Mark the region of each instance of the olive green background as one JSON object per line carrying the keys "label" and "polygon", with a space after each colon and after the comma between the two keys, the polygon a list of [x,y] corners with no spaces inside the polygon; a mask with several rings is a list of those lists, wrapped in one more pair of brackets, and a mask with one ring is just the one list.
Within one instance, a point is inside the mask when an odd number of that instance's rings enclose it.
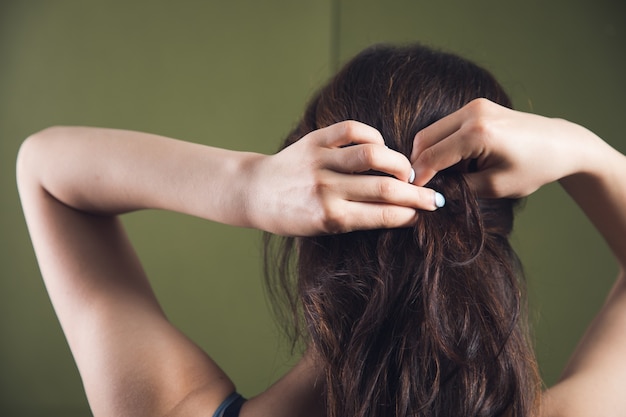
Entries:
{"label": "olive green background", "polygon": [[[309,95],[345,60],[371,43],[418,41],[464,55],[491,69],[512,95],[518,109],[573,120],[590,128],[622,152],[626,151],[624,128],[626,81],[626,12],[622,0],[496,1],[306,1],[302,0],[242,1],[4,1],[0,1],[0,416],[89,416],[79,377],[43,286],[23,220],[15,187],[14,162],[19,143],[29,134],[53,124],[76,124],[136,129],[233,149],[272,152],[299,116]],[[243,395],[254,395],[281,375],[293,360],[271,317],[261,283],[258,232],[226,227],[172,213],[146,212],[128,215],[125,221],[170,319],[209,352],[233,378]],[[537,350],[546,384],[554,383],[581,334],[604,298],[617,269],[609,251],[574,205],[557,186],[547,186],[529,199],[520,217],[514,241],[527,267]]]}

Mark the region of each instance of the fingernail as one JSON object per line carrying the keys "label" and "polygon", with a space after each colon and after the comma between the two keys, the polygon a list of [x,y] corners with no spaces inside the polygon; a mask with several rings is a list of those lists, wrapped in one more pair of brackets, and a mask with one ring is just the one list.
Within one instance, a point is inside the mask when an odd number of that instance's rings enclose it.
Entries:
{"label": "fingernail", "polygon": [[[413,172],[415,176],[414,179],[417,178],[417,175],[420,174],[420,179],[422,178],[423,174],[423,170],[421,166],[417,166],[416,168],[411,168],[413,169],[412,173]],[[423,185],[422,183],[421,185]]]}
{"label": "fingernail", "polygon": [[435,192],[435,205],[437,208],[441,208],[445,206],[446,201],[444,196],[438,192]]}
{"label": "fingernail", "polygon": [[413,184],[412,183],[414,182],[416,175],[415,171],[412,167],[411,170],[409,179],[409,183]]}

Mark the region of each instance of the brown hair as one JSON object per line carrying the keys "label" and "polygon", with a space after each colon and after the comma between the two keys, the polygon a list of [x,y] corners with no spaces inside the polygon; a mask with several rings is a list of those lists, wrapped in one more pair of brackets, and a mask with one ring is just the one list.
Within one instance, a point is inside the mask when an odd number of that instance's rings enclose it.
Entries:
{"label": "brown hair", "polygon": [[[278,245],[266,244],[266,271],[271,295],[285,290],[295,317],[295,331],[314,348],[325,371],[327,413],[329,417],[448,416],[528,416],[534,414],[540,385],[534,354],[528,340],[523,279],[520,263],[508,240],[513,224],[514,199],[478,199],[466,183],[460,166],[440,172],[428,185],[446,196],[446,206],[434,212],[420,212],[414,228],[364,231],[307,238],[283,238]],[[503,90],[488,72],[463,58],[417,45],[402,47],[378,46],[367,49],[350,61],[312,100],[298,126],[283,143],[287,146],[313,130],[345,120],[356,120],[378,128],[389,147],[410,156],[415,133],[480,96],[511,108],[511,102]]]}

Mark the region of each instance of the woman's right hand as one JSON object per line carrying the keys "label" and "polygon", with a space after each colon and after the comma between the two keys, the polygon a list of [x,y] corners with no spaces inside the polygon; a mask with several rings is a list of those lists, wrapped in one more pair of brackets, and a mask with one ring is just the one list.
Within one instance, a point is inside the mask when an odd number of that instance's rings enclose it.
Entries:
{"label": "woman's right hand", "polygon": [[[366,229],[406,227],[416,222],[417,210],[436,210],[435,190],[410,185],[411,164],[405,156],[398,152],[387,148],[380,133],[372,127],[355,121],[345,121],[312,132],[276,154],[269,156],[262,155],[253,160],[247,179],[247,212],[251,226],[282,235],[312,235],[343,232]],[[377,171],[388,175],[362,175],[370,171]]]}
{"label": "woman's right hand", "polygon": [[501,106],[486,99],[476,99],[457,111],[422,130],[416,135],[411,160],[416,173],[415,185],[424,185],[439,171],[459,163],[469,165],[471,160],[475,160],[475,170],[467,174],[466,179],[482,198],[523,197],[529,195],[543,185],[576,173],[594,170],[593,164],[601,160],[599,152],[610,148],[593,134],[580,126],[561,119],[554,119],[517,111]]}

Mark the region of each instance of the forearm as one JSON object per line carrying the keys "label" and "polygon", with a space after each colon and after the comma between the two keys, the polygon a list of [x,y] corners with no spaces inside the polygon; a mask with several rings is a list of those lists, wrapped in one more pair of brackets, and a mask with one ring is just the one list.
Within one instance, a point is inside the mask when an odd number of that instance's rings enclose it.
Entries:
{"label": "forearm", "polygon": [[[140,208],[165,208],[233,223],[242,221],[233,211],[236,186],[229,187],[229,197],[221,195],[222,182],[234,183],[229,176],[240,174],[238,168],[248,156],[139,133],[87,128],[54,128],[35,134],[24,143],[18,159],[18,185],[26,219],[46,287],[79,369],[94,415],[164,415],[188,398],[202,397],[207,409],[215,407],[234,387],[217,365],[193,343],[168,322],[153,293],[146,275],[119,221],[113,215]],[[206,197],[204,205],[195,193],[208,194],[222,199],[221,205]]]}
{"label": "forearm", "polygon": [[25,166],[20,176],[27,176],[58,200],[69,206],[82,211],[108,215],[113,215],[139,209],[152,208],[176,211],[238,226],[249,226],[246,214],[245,178],[251,162],[259,158],[257,154],[230,151],[171,139],[151,134],[118,130],[76,127],[55,127],[40,132],[30,137],[25,143],[20,153],[20,164]]}
{"label": "forearm", "polygon": [[604,238],[616,257],[622,270],[626,269],[626,157],[609,146],[587,130],[579,126],[575,126],[581,136],[585,136],[585,142],[588,146],[581,146],[578,150],[580,155],[576,173],[565,177],[560,180],[561,185],[581,208]]}
{"label": "forearm", "polygon": [[626,341],[624,330],[626,323],[626,282],[624,278],[626,259],[626,190],[624,182],[626,178],[626,158],[584,128],[576,127],[584,140],[576,150],[579,154],[577,172],[561,179],[560,183],[586,214],[604,238],[615,255],[622,271],[603,307],[589,327],[570,360],[559,383],[548,391],[544,403],[544,415],[615,415],[615,410],[624,410],[626,404],[620,390],[624,386]]}

